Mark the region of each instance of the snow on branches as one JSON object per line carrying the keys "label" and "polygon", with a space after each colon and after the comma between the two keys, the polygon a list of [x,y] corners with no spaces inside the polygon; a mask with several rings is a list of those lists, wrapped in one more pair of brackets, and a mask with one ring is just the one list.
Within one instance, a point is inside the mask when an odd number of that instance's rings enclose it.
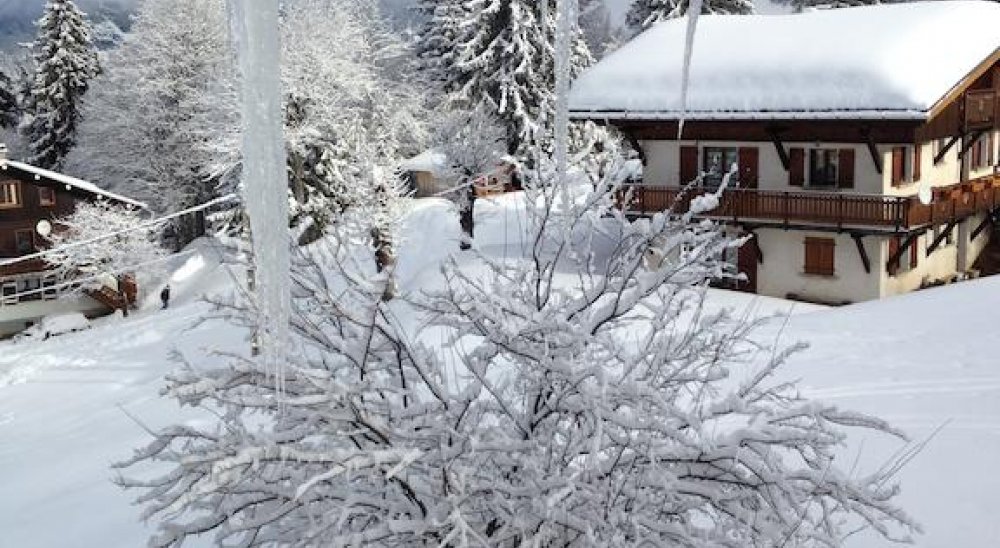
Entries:
{"label": "snow on branches", "polygon": [[[193,362],[169,379],[167,393],[183,403],[212,409],[216,424],[170,427],[120,466],[131,473],[153,462],[170,470],[150,479],[119,478],[122,485],[138,491],[148,517],[161,522],[153,546],[179,546],[190,536],[214,533],[216,542],[240,545],[372,546],[837,546],[856,526],[870,527],[890,538],[904,538],[913,522],[892,503],[891,469],[859,478],[844,470],[836,453],[849,427],[902,435],[880,420],[804,399],[774,373],[791,350],[773,352],[754,338],[755,325],[703,310],[707,280],[736,276],[720,256],[742,243],[725,237],[716,225],[671,212],[630,224],[614,205],[626,199],[622,188],[607,182],[570,185],[570,202],[542,168],[530,178],[521,206],[528,214],[524,241],[507,249],[503,260],[483,254],[471,265],[450,261],[443,266],[444,289],[384,302],[387,279],[378,275],[349,236],[297,249],[293,277],[295,350],[281,387],[256,361],[238,357],[215,369]],[[256,312],[231,309],[235,323],[248,326]],[[622,165],[609,165],[602,172],[618,173]]]}
{"label": "snow on branches", "polygon": [[[626,17],[627,24],[636,33],[643,31],[658,22],[684,16],[689,8],[689,0],[635,0]],[[701,14],[738,14],[743,15],[753,13],[754,9],[752,0],[703,0]]]}
{"label": "snow on branches", "polygon": [[42,17],[38,22],[38,35],[32,46],[35,66],[31,92],[24,109],[27,116],[22,122],[22,131],[28,139],[31,152],[29,162],[40,167],[58,170],[67,154],[76,143],[76,133],[80,118],[81,99],[88,89],[90,82],[101,70],[97,53],[92,43],[90,23],[72,0],[48,0]]}
{"label": "snow on branches", "polygon": [[149,228],[135,228],[145,222],[139,209],[130,206],[121,205],[105,200],[99,200],[92,202],[79,202],[73,213],[54,222],[55,228],[47,238],[52,248],[46,252],[45,260],[59,271],[64,278],[70,279],[100,275],[118,276],[137,270],[151,270],[147,264],[166,256],[166,252],[156,241]]}

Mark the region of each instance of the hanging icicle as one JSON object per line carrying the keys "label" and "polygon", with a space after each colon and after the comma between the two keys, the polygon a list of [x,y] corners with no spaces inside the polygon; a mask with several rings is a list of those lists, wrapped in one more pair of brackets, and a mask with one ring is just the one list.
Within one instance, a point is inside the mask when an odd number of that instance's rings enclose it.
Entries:
{"label": "hanging icicle", "polygon": [[283,126],[278,8],[278,0],[233,0],[231,7],[232,25],[239,58],[243,85],[242,190],[252,233],[254,266],[256,279],[255,293],[259,316],[260,351],[266,368],[275,376],[279,393],[282,389],[285,358],[288,343],[290,291],[289,286],[289,254],[287,181]]}
{"label": "hanging icicle", "polygon": [[691,0],[687,14],[688,19],[687,23],[681,86],[680,107],[680,115],[678,123],[678,139],[679,141],[682,137],[687,114],[687,98],[689,82],[691,57],[693,52],[695,35],[698,21],[703,5],[703,0]]}

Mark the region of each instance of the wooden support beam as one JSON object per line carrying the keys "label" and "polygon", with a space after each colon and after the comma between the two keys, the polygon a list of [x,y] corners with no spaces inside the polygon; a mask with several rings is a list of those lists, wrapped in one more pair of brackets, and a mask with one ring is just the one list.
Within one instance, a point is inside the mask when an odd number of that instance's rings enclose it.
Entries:
{"label": "wooden support beam", "polygon": [[970,237],[970,241],[975,240],[988,226],[997,226],[998,222],[1000,222],[1000,211],[994,211],[989,213],[983,221],[972,233]]}
{"label": "wooden support beam", "polygon": [[623,132],[628,142],[633,148],[636,151],[643,166],[647,166],[647,160],[646,155],[638,140],[635,135],[631,132]]}
{"label": "wooden support beam", "polygon": [[915,245],[918,237],[926,231],[916,231],[908,234],[894,254],[889,259],[886,265],[887,270],[892,271],[892,265],[897,264],[903,254],[908,252],[910,246]]}
{"label": "wooden support beam", "polygon": [[754,231],[750,231],[747,233],[751,236],[751,240],[758,263],[759,264],[764,264],[764,259],[763,254],[760,245],[758,235]]}
{"label": "wooden support beam", "polygon": [[864,267],[866,273],[871,273],[871,262],[866,249],[862,241],[863,235],[858,233],[852,233],[851,235],[855,243]]}
{"label": "wooden support beam", "polygon": [[786,172],[790,170],[790,156],[781,138],[780,131],[774,128],[769,128],[768,133],[770,134],[773,145]]}
{"label": "wooden support beam", "polygon": [[966,141],[963,145],[959,153],[959,158],[963,159],[971,147],[985,134],[986,130],[978,130],[973,134],[972,138]]}
{"label": "wooden support beam", "polygon": [[934,252],[952,231],[957,224],[959,220],[951,220],[945,227],[943,231],[939,234],[935,238],[928,247],[926,253],[928,257],[934,253]]}
{"label": "wooden support beam", "polygon": [[946,144],[935,156],[933,162],[934,165],[938,165],[944,158],[945,156],[954,146],[961,138],[961,136],[952,136],[950,140]]}
{"label": "wooden support beam", "polygon": [[862,133],[867,145],[867,147],[878,174],[883,174],[883,169],[882,158],[879,152],[870,129],[864,129]]}

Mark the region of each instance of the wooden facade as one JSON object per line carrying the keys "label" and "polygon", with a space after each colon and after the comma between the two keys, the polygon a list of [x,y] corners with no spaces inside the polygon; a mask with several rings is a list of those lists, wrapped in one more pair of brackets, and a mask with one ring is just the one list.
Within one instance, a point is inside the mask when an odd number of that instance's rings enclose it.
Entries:
{"label": "wooden facade", "polygon": [[[81,198],[80,193],[66,190],[65,186],[53,181],[36,180],[33,175],[13,169],[2,169],[0,173],[0,187],[12,187],[16,189],[18,204],[14,205],[6,204],[0,207],[0,259],[9,259],[29,254],[44,246],[43,240],[36,232],[37,223],[41,220],[53,220],[67,215],[73,212],[76,202]],[[0,277],[44,270],[45,266],[42,261],[29,261],[0,267]]]}

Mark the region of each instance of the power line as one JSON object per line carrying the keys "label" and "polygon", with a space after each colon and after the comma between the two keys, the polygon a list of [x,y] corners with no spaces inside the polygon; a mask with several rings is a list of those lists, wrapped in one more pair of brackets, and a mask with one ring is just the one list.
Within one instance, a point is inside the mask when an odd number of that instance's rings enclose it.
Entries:
{"label": "power line", "polygon": [[227,195],[181,211],[167,215],[142,223],[130,228],[120,230],[83,241],[70,243],[54,248],[44,250],[31,254],[9,259],[0,260],[0,267],[41,258],[53,254],[59,253],[65,250],[101,242],[130,232],[155,228],[173,219],[192,213],[204,210],[219,204],[231,201],[239,197],[235,192]]}

